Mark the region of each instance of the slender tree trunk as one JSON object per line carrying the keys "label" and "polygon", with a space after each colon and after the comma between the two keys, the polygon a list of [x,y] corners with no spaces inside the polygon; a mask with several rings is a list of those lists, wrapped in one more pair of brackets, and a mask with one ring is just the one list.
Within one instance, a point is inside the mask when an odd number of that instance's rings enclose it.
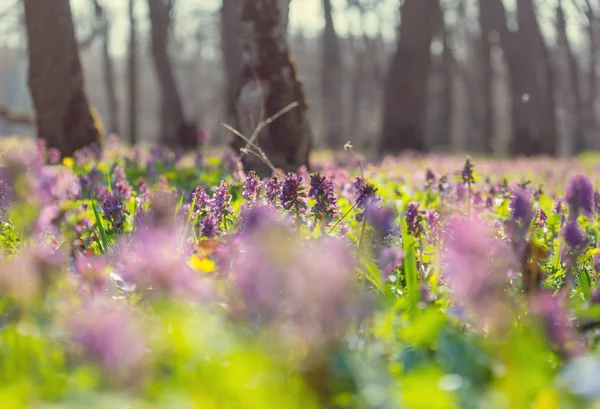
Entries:
{"label": "slender tree trunk", "polygon": [[[297,75],[296,67],[291,60],[278,7],[278,0],[241,0],[242,20],[249,32],[244,37],[245,60],[238,84],[235,112],[233,112],[234,124],[244,135],[250,136],[254,131],[257,119],[269,119],[293,103],[299,104],[273,121],[261,132],[258,138],[259,144],[274,165],[286,171],[294,171],[303,166],[308,166],[312,139],[307,113],[308,108],[303,86]],[[246,168],[254,169],[262,173],[270,172],[263,163],[253,156],[245,155],[243,161]],[[245,146],[245,142],[236,136],[232,144],[236,151]]]}
{"label": "slender tree trunk", "polygon": [[352,73],[349,121],[348,131],[349,131],[347,139],[353,141],[362,140],[361,117],[361,111],[362,103],[364,98],[363,94],[365,78],[365,53],[361,44],[361,39],[352,36],[348,39],[352,50],[353,66]]}
{"label": "slender tree trunk", "polygon": [[426,96],[427,82],[431,65],[431,55],[430,48],[434,33],[440,13],[438,0],[405,0],[400,10],[401,15],[400,36],[398,41],[397,48],[390,67],[384,92],[384,105],[380,149],[380,153],[397,153],[405,150],[426,151],[423,128],[426,106]]}
{"label": "slender tree trunk", "polygon": [[69,0],[24,0],[26,29],[27,29],[29,64],[29,85],[36,113],[36,120],[38,137],[47,141],[48,145],[58,148],[63,156],[71,156],[76,150],[99,141],[99,133],[96,127],[84,89],[84,81],[70,4]]}
{"label": "slender tree trunk", "polygon": [[185,119],[182,101],[177,86],[168,50],[171,25],[172,0],[148,0],[151,28],[151,50],[156,73],[161,93],[161,123],[159,140],[165,145],[174,148],[190,149],[196,147],[196,137],[193,124],[188,124]]}
{"label": "slender tree trunk", "polygon": [[138,130],[139,104],[138,58],[137,31],[137,20],[135,14],[135,0],[129,0],[128,6],[129,24],[129,42],[128,59],[127,76],[128,98],[128,130],[130,143],[134,145],[139,142]]}
{"label": "slender tree trunk", "polygon": [[323,50],[321,74],[322,73],[321,95],[324,106],[323,113],[323,122],[325,125],[325,138],[331,148],[336,149],[341,149],[344,142],[343,122],[342,91],[342,64],[339,39],[336,32],[333,18],[331,0],[323,0],[323,8],[325,19],[325,23],[322,42]]}
{"label": "slender tree trunk", "polygon": [[559,44],[564,51],[568,64],[568,68],[570,83],[570,90],[572,94],[573,100],[572,108],[575,121],[573,132],[571,139],[573,152],[577,154],[582,152],[585,148],[585,137],[583,124],[584,120],[583,115],[584,115],[583,102],[581,91],[580,76],[579,67],[571,46],[567,33],[566,21],[562,4],[562,0],[559,0],[557,5],[556,14],[556,25]]}
{"label": "slender tree trunk", "polygon": [[493,33],[497,32],[495,28],[494,20],[498,17],[489,12],[494,10],[485,4],[485,0],[480,0],[479,5],[479,13],[481,33],[481,40],[480,59],[482,66],[482,74],[483,86],[482,90],[483,96],[483,127],[484,152],[491,154],[493,151],[495,135],[495,128],[494,113],[495,111],[493,85],[494,79],[494,69],[492,59],[492,49],[493,45],[491,42]]}

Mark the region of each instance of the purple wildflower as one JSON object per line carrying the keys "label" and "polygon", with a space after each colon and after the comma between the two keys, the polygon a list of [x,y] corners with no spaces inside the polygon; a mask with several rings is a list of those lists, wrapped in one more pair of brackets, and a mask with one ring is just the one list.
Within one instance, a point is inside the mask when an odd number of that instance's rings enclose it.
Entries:
{"label": "purple wildflower", "polygon": [[230,205],[231,199],[231,195],[229,191],[229,184],[225,181],[221,181],[220,185],[217,189],[212,198],[210,204],[210,209],[215,219],[217,227],[221,225],[221,223],[226,222],[228,217],[232,214],[233,211]]}
{"label": "purple wildflower", "polygon": [[281,194],[282,185],[277,175],[275,175],[265,183],[265,195],[270,205],[275,206]]}
{"label": "purple wildflower", "polygon": [[129,378],[136,371],[141,369],[145,343],[144,336],[137,320],[131,311],[123,306],[119,306],[103,300],[93,300],[85,305],[81,311],[74,312],[69,319],[67,327],[72,339],[83,348],[83,352],[89,359],[99,362],[110,376]]}
{"label": "purple wildflower", "polygon": [[311,174],[310,187],[308,197],[315,199],[315,203],[311,208],[310,213],[315,216],[315,222],[318,220],[322,220],[326,226],[330,224],[328,223],[335,218],[338,212],[337,207],[337,199],[335,189],[332,180],[320,175],[317,173],[312,175]]}
{"label": "purple wildflower", "polygon": [[376,193],[378,189],[372,184],[365,181],[363,177],[356,177],[354,184],[354,188],[356,196],[356,208],[364,210],[355,216],[358,222],[362,222],[365,216],[367,209],[370,205],[375,204],[381,201],[381,199]]}
{"label": "purple wildflower", "polygon": [[304,186],[303,186],[301,177],[293,173],[289,173],[283,182],[280,195],[281,206],[286,210],[291,210],[295,213],[296,222],[299,223],[300,217],[306,210],[307,206],[305,201],[306,197]]}
{"label": "purple wildflower", "polygon": [[55,165],[59,164],[61,160],[61,156],[60,151],[56,148],[53,147],[48,150],[48,159],[49,163]]}
{"label": "purple wildflower", "polygon": [[195,200],[194,207],[194,212],[205,211],[210,205],[210,197],[206,191],[202,186],[198,186],[195,190],[193,194],[193,200]]}
{"label": "purple wildflower", "polygon": [[261,191],[260,187],[261,183],[260,179],[254,171],[250,171],[247,175],[244,185],[243,197],[248,200],[252,203],[255,203],[260,195]]}
{"label": "purple wildflower", "polygon": [[218,234],[217,223],[215,217],[211,214],[209,214],[203,218],[201,222],[200,228],[200,232],[202,237],[212,238]]}
{"label": "purple wildflower", "polygon": [[463,184],[470,186],[471,185],[475,183],[474,174],[474,167],[470,159],[471,158],[467,158],[465,162],[464,166],[461,172],[461,177]]}
{"label": "purple wildflower", "polygon": [[571,213],[575,218],[581,212],[588,216],[592,214],[593,210],[594,196],[594,191],[593,186],[589,178],[585,173],[572,175],[566,190],[566,200],[570,208]]}
{"label": "purple wildflower", "polygon": [[126,220],[126,215],[129,214],[125,207],[123,200],[121,196],[117,194],[110,194],[104,201],[102,207],[105,219],[111,223],[114,230],[122,230],[123,227]]}
{"label": "purple wildflower", "polygon": [[422,224],[423,218],[420,210],[419,209],[419,204],[415,202],[411,202],[407,207],[405,214],[405,218],[408,226],[408,230],[413,236],[418,237],[422,232]]}
{"label": "purple wildflower", "polygon": [[547,215],[543,209],[540,209],[538,213],[538,215],[536,223],[538,226],[539,227],[544,227],[546,224],[548,216]]}
{"label": "purple wildflower", "polygon": [[510,203],[511,215],[513,222],[518,223],[523,227],[521,228],[527,228],[530,224],[533,217],[533,212],[531,206],[531,196],[530,192],[525,189],[521,188],[517,188],[514,192],[511,198]]}
{"label": "purple wildflower", "polygon": [[562,230],[562,234],[567,244],[571,250],[577,252],[582,250],[587,244],[587,242],[582,231],[580,229],[575,220],[571,218],[565,225]]}

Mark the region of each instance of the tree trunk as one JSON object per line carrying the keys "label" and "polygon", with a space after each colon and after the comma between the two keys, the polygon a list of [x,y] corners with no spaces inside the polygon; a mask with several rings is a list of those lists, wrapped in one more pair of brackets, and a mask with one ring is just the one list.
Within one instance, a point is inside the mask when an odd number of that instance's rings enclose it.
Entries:
{"label": "tree trunk", "polygon": [[[245,59],[238,83],[236,106],[233,114],[235,127],[246,136],[252,135],[259,120],[268,120],[293,103],[299,104],[267,125],[258,136],[258,143],[274,166],[286,171],[295,171],[302,166],[308,166],[312,139],[307,113],[308,107],[302,83],[298,77],[295,65],[291,61],[278,8],[278,0],[242,0],[242,21],[249,32],[244,37]],[[256,170],[264,174],[271,171],[254,156],[244,155],[243,161],[246,168]],[[247,144],[236,136],[231,145],[237,152]]]}
{"label": "tree trunk", "polygon": [[25,17],[28,41],[29,69],[29,85],[36,114],[37,133],[39,138],[46,140],[48,145],[59,149],[63,156],[72,156],[75,151],[99,141],[99,132],[95,125],[84,89],[84,80],[69,0],[55,0],[51,2],[44,0],[24,0]]}
{"label": "tree trunk", "polygon": [[484,152],[491,154],[493,151],[495,135],[495,111],[493,85],[494,79],[494,69],[492,59],[492,49],[493,45],[491,42],[493,34],[498,32],[495,22],[496,16],[490,13],[494,9],[489,7],[485,0],[480,0],[479,5],[479,14],[481,33],[481,40],[480,59],[482,66],[482,75],[483,85],[482,89],[483,97],[483,113],[482,126],[484,146]]}
{"label": "tree trunk", "polygon": [[597,132],[597,124],[595,112],[595,107],[597,99],[598,82],[597,69],[598,58],[597,21],[594,10],[589,0],[586,0],[586,15],[588,22],[587,32],[588,36],[588,44],[590,52],[589,59],[588,76],[589,74],[587,99],[585,104],[586,108],[586,126],[592,136]]}
{"label": "tree trunk", "polygon": [[161,143],[172,148],[192,149],[196,147],[196,135],[193,124],[188,124],[185,119],[182,102],[177,86],[168,51],[168,47],[171,25],[172,0],[148,0],[151,28],[151,51],[161,94],[161,122],[159,139]]}
{"label": "tree trunk", "polygon": [[321,71],[322,77],[321,92],[322,90],[322,101],[324,105],[323,114],[323,122],[325,125],[325,139],[331,148],[336,149],[341,149],[344,143],[342,95],[342,64],[339,41],[333,20],[331,0],[323,0],[323,5],[325,20],[322,43],[323,48],[322,65]]}
{"label": "tree trunk", "polygon": [[98,0],[93,0],[96,16],[101,26],[102,46],[102,56],[104,76],[106,96],[109,114],[109,133],[119,134],[119,117],[118,100],[116,90],[113,61],[110,52],[110,43],[111,25],[108,17],[104,9],[101,5]]}
{"label": "tree trunk", "polygon": [[243,50],[241,12],[239,0],[223,0],[221,12],[221,46],[223,66],[225,74],[225,80],[224,89],[226,105],[226,114],[230,115],[235,108],[235,102],[237,90],[237,86],[242,66],[242,54]]}
{"label": "tree trunk", "polygon": [[531,0],[521,0],[517,2],[517,20],[520,28],[516,33],[508,30],[506,18],[506,11],[502,0],[480,0],[480,11],[486,16],[486,24],[490,30],[498,33],[509,72],[510,80],[512,123],[513,130],[509,148],[511,154],[532,155],[542,153],[555,154],[557,146],[556,141],[556,123],[553,76],[550,55],[544,42]]}
{"label": "tree trunk", "polygon": [[384,111],[383,116],[380,149],[380,153],[397,153],[405,150],[426,151],[423,127],[426,105],[426,96],[427,82],[431,65],[431,55],[430,48],[440,11],[438,0],[405,0],[400,10],[401,16],[400,35],[395,53],[389,71],[384,93]]}
{"label": "tree trunk", "polygon": [[451,47],[449,35],[449,28],[443,25],[442,30],[442,38],[443,48],[441,73],[443,85],[442,86],[442,96],[440,115],[440,121],[441,125],[437,143],[445,149],[451,150],[452,145],[453,113],[452,109],[454,96],[454,81],[453,68],[455,65],[455,58]]}
{"label": "tree trunk", "polygon": [[579,67],[571,46],[567,33],[566,21],[562,4],[562,0],[559,0],[557,5],[556,14],[556,23],[558,39],[559,44],[564,51],[568,64],[568,68],[570,83],[570,88],[573,98],[572,111],[575,121],[572,137],[571,136],[573,153],[578,154],[585,150],[585,137],[583,124],[584,118],[583,99],[582,101]]}
{"label": "tree trunk", "polygon": [[138,58],[137,33],[137,22],[135,14],[135,0],[129,0],[128,6],[129,24],[129,42],[127,76],[128,98],[128,122],[129,140],[132,145],[137,144],[139,140],[138,131],[139,104]]}

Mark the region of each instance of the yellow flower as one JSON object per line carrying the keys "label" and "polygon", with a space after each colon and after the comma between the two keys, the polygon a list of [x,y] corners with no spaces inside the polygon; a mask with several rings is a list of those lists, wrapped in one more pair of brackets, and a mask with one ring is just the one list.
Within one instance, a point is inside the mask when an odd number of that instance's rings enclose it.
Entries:
{"label": "yellow flower", "polygon": [[74,159],[71,157],[64,157],[62,161],[62,164],[67,167],[70,168],[72,168],[74,165]]}
{"label": "yellow flower", "polygon": [[205,257],[201,257],[197,255],[193,255],[190,259],[188,263],[193,270],[200,273],[207,274],[215,271],[215,262]]}

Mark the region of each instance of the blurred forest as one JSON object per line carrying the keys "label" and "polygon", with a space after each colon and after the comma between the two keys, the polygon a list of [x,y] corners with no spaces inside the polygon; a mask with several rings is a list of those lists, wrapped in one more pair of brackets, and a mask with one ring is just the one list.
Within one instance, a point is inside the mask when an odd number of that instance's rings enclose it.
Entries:
{"label": "blurred forest", "polygon": [[[600,148],[598,133],[598,54],[600,50],[600,0],[353,0],[238,0],[206,1],[182,0],[71,0],[71,8],[87,98],[102,120],[104,131],[118,133],[124,142],[159,142],[172,147],[191,147],[197,131],[212,132],[212,144],[229,144],[234,137],[220,122],[251,132],[262,109],[239,108],[267,85],[287,94],[271,114],[285,108],[285,100],[300,104],[285,115],[291,127],[278,133],[287,135],[290,129],[303,128],[296,138],[313,142],[289,144],[283,162],[299,165],[310,149],[341,149],[347,140],[365,153],[393,154],[405,151],[467,152],[503,155],[569,155]],[[49,56],[36,61],[31,42],[46,40],[50,46],[37,44],[38,54],[67,52],[63,48],[52,51],[53,43],[63,44],[66,37],[53,36],[68,8],[68,0],[3,0],[0,9],[0,135],[35,135],[33,112],[41,106],[32,104],[33,84],[28,61],[40,68]],[[57,21],[34,12],[32,7],[43,5],[65,3],[64,13],[52,9]],[[298,74],[287,86],[270,81],[268,73],[276,64],[278,72]],[[53,81],[58,93],[62,87],[46,67],[45,90]],[[265,46],[256,39],[276,31],[278,37]],[[278,21],[270,20],[267,9],[277,7]],[[282,53],[276,57],[264,57],[275,48]],[[77,70],[64,76],[77,78]],[[255,62],[247,53],[256,51]]]}

